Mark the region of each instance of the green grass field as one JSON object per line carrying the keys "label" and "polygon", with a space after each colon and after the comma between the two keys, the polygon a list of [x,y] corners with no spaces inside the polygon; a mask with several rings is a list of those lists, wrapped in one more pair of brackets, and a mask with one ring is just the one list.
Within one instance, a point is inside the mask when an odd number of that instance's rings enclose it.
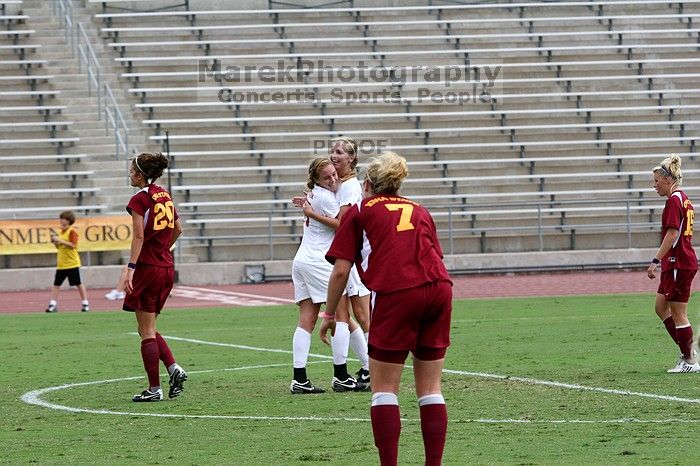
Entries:
{"label": "green grass field", "polygon": [[[11,464],[248,464],[253,465],[378,464],[369,421],[369,393],[293,396],[287,391],[291,375],[291,341],[297,314],[295,307],[168,310],[159,318],[159,331],[167,338],[178,360],[191,374],[181,397],[159,403],[135,404],[129,399],[146,387],[133,315],[118,311],[106,313],[13,314],[0,316],[0,382],[1,398],[0,462]],[[444,464],[700,464],[700,374],[665,374],[678,354],[653,311],[652,294],[597,297],[467,300],[456,302],[444,386],[450,420]],[[407,369],[400,399],[404,420],[400,448],[400,464],[422,464],[423,455],[415,396]],[[310,357],[309,374],[314,383],[328,389],[333,368],[327,358]],[[64,388],[31,394],[34,400],[54,407],[33,405],[20,400],[26,393],[60,385]],[[329,356],[331,351],[315,335],[311,352]],[[697,308],[690,311],[694,325],[699,323]]]}

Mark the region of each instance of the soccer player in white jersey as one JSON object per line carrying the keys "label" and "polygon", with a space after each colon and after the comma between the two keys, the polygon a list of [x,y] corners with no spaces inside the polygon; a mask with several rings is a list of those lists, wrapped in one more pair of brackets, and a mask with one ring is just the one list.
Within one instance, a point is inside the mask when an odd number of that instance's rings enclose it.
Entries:
{"label": "soccer player in white jersey", "polygon": [[[323,157],[312,160],[309,166],[307,186],[310,191],[302,205],[305,213],[311,213],[305,218],[303,238],[293,261],[292,274],[295,291],[295,301],[299,306],[299,321],[292,340],[293,352],[293,379],[289,389],[293,394],[324,393],[323,389],[313,386],[307,375],[306,368],[311,340],[311,334],[314,330],[321,306],[325,302],[330,274],[332,268],[324,256],[332,241],[339,222],[336,218],[339,208],[334,192],[338,186],[338,176],[330,159]],[[317,220],[315,213],[324,216],[324,222]]]}
{"label": "soccer player in white jersey", "polygon": [[[369,365],[369,359],[367,355],[367,343],[370,319],[370,292],[364,285],[360,279],[357,269],[353,266],[351,270],[346,289],[347,296],[350,302],[354,318],[361,328],[350,328],[349,344],[360,360],[362,366],[356,373],[357,380],[365,384],[370,384]],[[331,145],[330,156],[338,174],[340,182],[336,195],[340,208],[338,219],[340,220],[352,205],[359,203],[362,199],[362,187],[357,177],[358,151],[358,144],[353,138],[341,137],[334,140]],[[326,335],[325,324],[321,326],[321,336],[325,342]]]}

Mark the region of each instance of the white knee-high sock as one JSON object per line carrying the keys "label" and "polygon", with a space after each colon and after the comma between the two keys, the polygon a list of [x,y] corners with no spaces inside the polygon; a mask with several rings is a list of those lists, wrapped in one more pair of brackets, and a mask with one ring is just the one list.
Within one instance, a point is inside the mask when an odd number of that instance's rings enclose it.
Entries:
{"label": "white knee-high sock", "polygon": [[347,323],[341,322],[336,322],[335,334],[331,340],[331,344],[333,356],[333,365],[345,364],[347,360],[350,336],[349,327]]}
{"label": "white knee-high sock", "polygon": [[305,330],[299,327],[297,327],[294,333],[292,344],[293,346],[293,368],[302,368],[306,367],[311,343],[311,334]]}
{"label": "white knee-high sock", "polygon": [[362,368],[368,370],[369,366],[368,351],[367,342],[361,328],[358,328],[350,334],[349,345],[360,361]]}

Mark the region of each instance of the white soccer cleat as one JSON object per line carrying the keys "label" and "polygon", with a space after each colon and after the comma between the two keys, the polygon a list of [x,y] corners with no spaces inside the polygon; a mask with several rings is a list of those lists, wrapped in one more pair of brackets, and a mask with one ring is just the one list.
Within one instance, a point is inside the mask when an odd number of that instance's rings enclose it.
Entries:
{"label": "white soccer cleat", "polygon": [[135,395],[132,397],[132,401],[137,402],[155,402],[163,400],[163,394],[162,389],[158,388],[157,390],[153,391],[149,389],[145,390],[140,394]]}
{"label": "white soccer cleat", "polygon": [[690,363],[682,359],[674,368],[667,370],[668,373],[683,373],[700,372],[700,365],[698,362]]}
{"label": "white soccer cleat", "polygon": [[109,292],[105,294],[105,298],[109,300],[117,300],[124,299],[126,294],[124,291],[114,289]]}
{"label": "white soccer cleat", "polygon": [[184,369],[183,369],[177,364],[169,378],[169,398],[173,398],[178,396],[183,390],[183,383],[187,380],[188,376]]}
{"label": "white soccer cleat", "polygon": [[[692,348],[691,359],[688,361],[693,361],[698,362],[698,354],[695,348]],[[679,353],[679,355],[677,359],[676,365],[680,365],[684,360],[684,358],[683,353]]]}

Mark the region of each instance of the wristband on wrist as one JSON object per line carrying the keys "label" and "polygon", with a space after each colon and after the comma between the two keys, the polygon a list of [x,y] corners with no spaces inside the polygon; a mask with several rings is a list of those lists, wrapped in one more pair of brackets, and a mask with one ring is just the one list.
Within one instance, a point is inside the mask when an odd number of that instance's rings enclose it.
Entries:
{"label": "wristband on wrist", "polygon": [[655,264],[659,264],[661,262],[659,258],[654,257],[651,262],[651,263]]}
{"label": "wristband on wrist", "polygon": [[335,314],[330,314],[326,312],[320,312],[318,315],[323,318],[326,319],[331,320],[335,320]]}
{"label": "wristband on wrist", "polygon": [[130,269],[135,270],[137,267],[135,263],[129,262],[127,266]]}

